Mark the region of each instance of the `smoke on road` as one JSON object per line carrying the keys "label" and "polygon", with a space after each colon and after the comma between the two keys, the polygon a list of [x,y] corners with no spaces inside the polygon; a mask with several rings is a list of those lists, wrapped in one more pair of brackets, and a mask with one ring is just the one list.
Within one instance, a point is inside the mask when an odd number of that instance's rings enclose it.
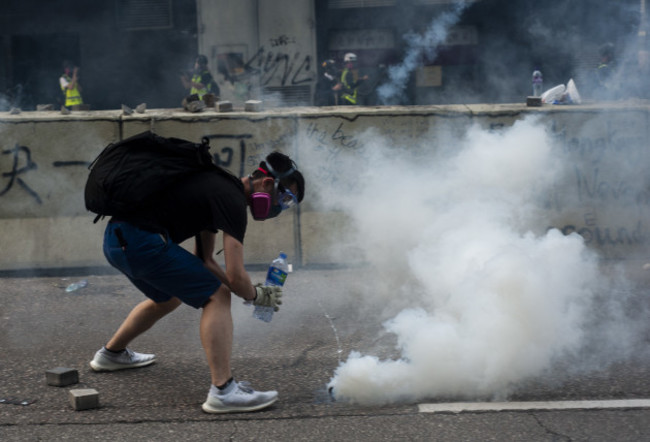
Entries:
{"label": "smoke on road", "polygon": [[576,234],[564,235],[556,229],[547,230],[540,213],[557,179],[563,179],[567,166],[561,159],[545,126],[529,118],[499,132],[472,127],[462,139],[432,134],[433,145],[412,155],[389,145],[387,141],[368,133],[363,153],[357,152],[337,161],[336,177],[346,177],[315,191],[323,196],[319,203],[347,213],[355,228],[354,239],[346,238],[347,245],[363,251],[366,260],[375,268],[376,281],[368,281],[365,297],[368,306],[384,306],[385,331],[396,338],[398,358],[384,359],[355,350],[336,370],[330,384],[335,398],[363,404],[389,403],[439,397],[470,398],[506,397],[521,382],[543,374],[560,362],[573,361],[577,370],[623,357],[634,345],[638,324],[624,314],[629,292],[621,278],[601,275],[597,254],[585,246],[583,238]]}

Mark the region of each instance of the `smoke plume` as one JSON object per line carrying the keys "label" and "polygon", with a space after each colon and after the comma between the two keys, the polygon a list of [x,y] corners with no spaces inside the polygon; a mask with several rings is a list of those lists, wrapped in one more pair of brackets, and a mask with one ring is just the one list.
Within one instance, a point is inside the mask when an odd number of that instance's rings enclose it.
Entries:
{"label": "smoke plume", "polygon": [[[363,250],[377,277],[364,295],[369,305],[385,307],[385,331],[397,339],[396,358],[384,360],[355,350],[336,370],[330,384],[335,398],[362,404],[377,404],[445,397],[472,399],[506,397],[521,382],[543,374],[568,357],[578,362],[580,353],[597,342],[596,349],[591,348],[589,363],[596,363],[600,355],[617,358],[630,349],[619,349],[618,342],[633,342],[634,331],[623,312],[627,294],[620,288],[612,299],[612,282],[600,275],[597,257],[577,234],[564,235],[556,229],[547,230],[539,214],[545,198],[565,168],[545,127],[528,118],[499,133],[473,126],[461,142],[438,140],[435,149],[419,150],[412,158],[404,149],[397,153],[377,137],[347,159],[338,158],[337,176],[352,177],[350,182],[334,182],[329,191],[323,190],[323,204],[346,212],[356,227],[355,247]],[[593,317],[598,308],[603,309],[597,321]]]}
{"label": "smoke plume", "polygon": [[388,67],[388,75],[389,81],[379,86],[377,91],[379,99],[382,104],[400,104],[404,99],[404,93],[410,77],[416,68],[423,65],[423,58],[434,59],[437,53],[438,47],[444,42],[451,27],[458,22],[461,14],[471,2],[460,0],[452,5],[450,10],[441,14],[434,19],[423,34],[411,33],[404,36],[406,47],[402,63]]}

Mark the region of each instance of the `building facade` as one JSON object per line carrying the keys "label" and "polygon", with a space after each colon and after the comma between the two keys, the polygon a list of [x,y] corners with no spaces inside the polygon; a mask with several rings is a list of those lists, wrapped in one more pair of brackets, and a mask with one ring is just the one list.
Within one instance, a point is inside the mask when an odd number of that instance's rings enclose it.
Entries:
{"label": "building facade", "polygon": [[360,105],[520,102],[531,93],[531,72],[536,69],[543,71],[545,88],[565,83],[573,77],[581,91],[591,87],[589,73],[598,63],[598,46],[608,41],[616,44],[621,59],[637,42],[645,21],[644,0],[549,0],[542,3],[525,0],[113,0],[98,2],[71,0],[52,2],[43,0],[4,0],[0,12],[0,110],[18,107],[29,110],[41,103],[61,104],[61,93],[58,83],[63,60],[68,59],[79,65],[83,99],[94,109],[119,109],[121,104],[133,106],[145,101],[150,108],[178,107],[187,93],[178,77],[192,68],[197,53],[207,55],[210,70],[220,86],[221,98],[238,105],[249,99],[264,100],[266,106],[311,106],[322,62],[332,58],[340,67],[344,54],[352,51],[358,56],[358,74],[369,78],[358,87]]}

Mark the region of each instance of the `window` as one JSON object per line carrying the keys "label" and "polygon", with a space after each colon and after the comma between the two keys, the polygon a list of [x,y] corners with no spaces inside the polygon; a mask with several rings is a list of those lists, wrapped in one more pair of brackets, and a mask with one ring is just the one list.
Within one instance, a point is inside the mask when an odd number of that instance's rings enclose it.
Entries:
{"label": "window", "polygon": [[171,0],[118,0],[116,4],[116,13],[117,25],[119,29],[129,31],[140,30],[167,29],[173,27]]}

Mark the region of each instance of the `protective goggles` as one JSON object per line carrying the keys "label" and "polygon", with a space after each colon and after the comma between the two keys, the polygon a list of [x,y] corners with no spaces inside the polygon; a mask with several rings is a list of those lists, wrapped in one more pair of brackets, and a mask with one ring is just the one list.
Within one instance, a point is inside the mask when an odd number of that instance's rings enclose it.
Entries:
{"label": "protective goggles", "polygon": [[289,189],[283,188],[283,186],[278,186],[277,194],[277,204],[284,210],[291,209],[289,208],[293,207],[299,204],[297,198]]}
{"label": "protective goggles", "polygon": [[275,193],[277,203],[271,206],[268,214],[267,218],[273,218],[278,216],[281,212],[297,205],[298,203],[297,198],[289,189],[281,188],[281,186],[277,186]]}
{"label": "protective goggles", "polygon": [[[276,172],[272,167],[268,161],[266,161],[266,167],[270,170],[266,171],[260,167],[258,170],[268,176],[269,174],[275,178],[274,191],[275,202],[272,206],[270,201],[267,200],[263,215],[262,209],[256,210],[254,214],[254,219],[265,219],[277,217],[281,212],[297,205],[298,201],[297,197],[287,188],[280,183],[280,179],[284,178],[290,175],[295,171],[295,167],[293,167],[281,174]],[[262,195],[253,194],[254,199],[263,199]],[[268,193],[265,198],[271,199]]]}

